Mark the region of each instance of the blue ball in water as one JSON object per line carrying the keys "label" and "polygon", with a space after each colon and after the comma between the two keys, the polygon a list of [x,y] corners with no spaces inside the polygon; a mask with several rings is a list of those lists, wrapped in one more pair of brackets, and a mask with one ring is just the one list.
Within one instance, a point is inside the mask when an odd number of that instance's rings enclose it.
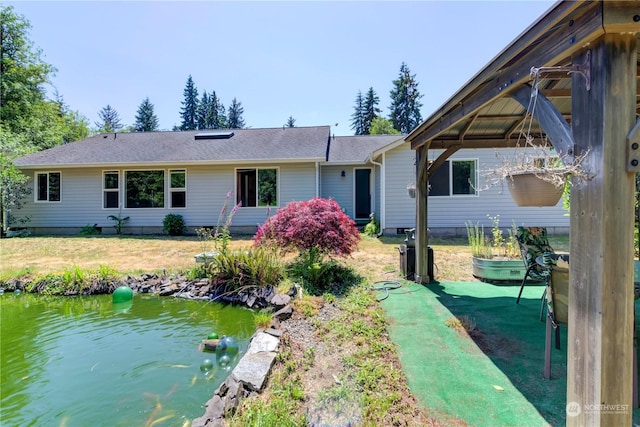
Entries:
{"label": "blue ball in water", "polygon": [[205,373],[210,371],[213,370],[214,364],[212,360],[210,359],[204,359],[201,364],[200,366],[200,370]]}
{"label": "blue ball in water", "polygon": [[238,354],[239,348],[238,344],[234,338],[230,336],[223,336],[220,340],[216,349],[218,351],[226,353],[232,355]]}
{"label": "blue ball in water", "polygon": [[112,295],[112,299],[113,303],[119,303],[129,301],[132,299],[133,295],[133,291],[130,287],[126,286],[121,286],[114,290],[114,291]]}

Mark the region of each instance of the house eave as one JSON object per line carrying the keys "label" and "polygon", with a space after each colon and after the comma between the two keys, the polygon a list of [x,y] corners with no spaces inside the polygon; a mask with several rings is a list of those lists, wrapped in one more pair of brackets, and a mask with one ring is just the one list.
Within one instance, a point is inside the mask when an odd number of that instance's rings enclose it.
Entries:
{"label": "house eave", "polygon": [[150,167],[169,167],[177,165],[184,166],[238,165],[255,164],[280,164],[311,163],[320,162],[324,160],[323,156],[318,158],[280,159],[242,159],[219,161],[213,161],[209,160],[201,161],[177,161],[133,162],[111,162],[89,163],[76,164],[72,163],[64,164],[38,164],[16,165],[19,169],[26,170],[46,169],[55,168],[65,169],[80,168],[111,168],[116,167],[120,168],[139,167],[149,168]]}

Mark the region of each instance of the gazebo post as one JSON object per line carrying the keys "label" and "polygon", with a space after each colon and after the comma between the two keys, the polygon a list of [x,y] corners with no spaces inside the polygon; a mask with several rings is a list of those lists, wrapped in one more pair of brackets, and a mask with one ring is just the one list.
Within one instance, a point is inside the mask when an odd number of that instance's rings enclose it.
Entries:
{"label": "gazebo post", "polygon": [[[570,287],[567,371],[567,426],[593,425],[612,426],[632,425],[633,329],[634,314],[633,251],[635,174],[626,170],[626,137],[636,122],[637,33],[616,26],[615,18],[608,27],[606,19],[616,13],[607,14],[608,2],[604,2],[603,20],[605,31],[603,36],[590,46],[590,90],[586,88],[584,76],[575,74],[572,81],[572,128],[576,157],[585,156],[581,161],[582,169],[592,175],[585,180],[574,178],[571,192],[570,255]],[[574,64],[584,63],[586,52],[572,58]]]}
{"label": "gazebo post", "polygon": [[415,281],[418,283],[429,283],[430,279],[428,272],[428,242],[427,219],[427,207],[428,181],[427,177],[428,163],[428,152],[429,144],[427,143],[416,150],[416,175],[417,179],[416,186],[416,223],[415,254],[416,258],[415,263]]}

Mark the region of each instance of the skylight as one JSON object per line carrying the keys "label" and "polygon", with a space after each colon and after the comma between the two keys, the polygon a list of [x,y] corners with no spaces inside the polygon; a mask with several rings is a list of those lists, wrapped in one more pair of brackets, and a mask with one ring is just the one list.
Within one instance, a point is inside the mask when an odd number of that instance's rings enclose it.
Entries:
{"label": "skylight", "polygon": [[228,139],[235,135],[233,131],[218,131],[216,132],[209,132],[199,133],[195,135],[195,140],[216,139]]}

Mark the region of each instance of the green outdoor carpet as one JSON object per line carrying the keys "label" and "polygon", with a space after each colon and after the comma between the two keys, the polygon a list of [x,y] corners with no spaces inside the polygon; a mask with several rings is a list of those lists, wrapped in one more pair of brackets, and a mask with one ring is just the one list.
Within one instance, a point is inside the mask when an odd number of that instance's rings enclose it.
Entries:
{"label": "green outdoor carpet", "polygon": [[[538,285],[526,286],[519,304],[515,303],[520,285],[505,286],[476,282],[436,282],[425,286],[403,281],[403,287],[389,292],[389,296],[381,302],[390,324],[389,331],[391,339],[397,346],[403,370],[407,376],[410,389],[429,413],[446,424],[495,427],[502,426],[564,426],[566,417],[566,326],[561,326],[561,351],[552,347],[552,367],[550,380],[543,379],[545,323],[539,320],[541,298],[544,288]],[[475,328],[470,337],[447,325],[447,321],[465,316]],[[634,408],[634,425],[640,425],[640,410]]]}

